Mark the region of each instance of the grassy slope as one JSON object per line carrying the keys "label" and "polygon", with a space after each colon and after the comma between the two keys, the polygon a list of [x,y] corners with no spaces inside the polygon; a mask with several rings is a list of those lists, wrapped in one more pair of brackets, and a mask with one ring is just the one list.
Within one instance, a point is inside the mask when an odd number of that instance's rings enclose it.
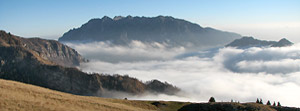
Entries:
{"label": "grassy slope", "polygon": [[133,101],[129,100],[111,99],[104,98],[94,97],[79,96],[60,92],[22,83],[6,80],[0,79],[0,111],[10,110],[8,111],[15,110],[40,110],[44,111],[51,110],[58,110],[62,111],[66,110],[71,111],[85,111],[83,110],[90,111],[94,110],[109,111],[127,111],[155,110],[159,110],[153,105],[151,105],[149,101]]}
{"label": "grassy slope", "polygon": [[[186,105],[194,105],[186,102],[157,101],[143,101],[131,100],[113,99],[97,97],[82,96],[74,95],[36,86],[13,81],[0,79],[0,111],[51,111],[96,111],[94,110],[101,111],[152,111],[156,110],[161,111],[175,111],[181,108]],[[275,110],[269,107],[269,106],[252,103],[245,103],[241,104],[235,103],[199,103],[204,106],[201,108],[212,109],[225,108],[226,104],[228,104],[228,107],[236,107],[234,106],[243,107],[248,107],[252,109],[260,109],[263,111],[271,111]],[[285,111],[299,111],[299,109],[295,109],[286,107],[285,110],[280,107],[276,107],[280,110]],[[151,104],[155,102],[160,104],[156,106]],[[194,107],[190,107],[189,109]]]}
{"label": "grassy slope", "polygon": [[167,105],[165,106],[158,106],[152,105],[153,101],[124,100],[120,99],[113,99],[97,97],[82,96],[74,95],[57,91],[52,90],[32,85],[14,81],[0,79],[0,111],[10,111],[14,110],[19,111],[35,111],[33,110],[44,111],[54,110],[59,111],[96,111],[94,110],[101,111],[149,111],[153,110],[170,111],[174,111],[189,103],[179,102],[165,102],[161,101],[159,102]]}

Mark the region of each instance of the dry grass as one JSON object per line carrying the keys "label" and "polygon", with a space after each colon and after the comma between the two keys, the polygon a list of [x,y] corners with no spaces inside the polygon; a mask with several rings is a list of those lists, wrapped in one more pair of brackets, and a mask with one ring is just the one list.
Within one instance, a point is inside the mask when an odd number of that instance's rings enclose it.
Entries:
{"label": "dry grass", "polygon": [[[159,101],[143,101],[131,100],[113,99],[97,97],[81,96],[64,93],[32,85],[22,83],[13,81],[0,79],[0,111],[96,111],[94,110],[101,111],[155,111],[153,110],[162,111],[175,111],[186,105],[193,105],[186,102]],[[251,103],[245,103],[241,104],[237,103],[227,103],[220,102],[216,103],[198,103],[201,104],[207,104],[207,107],[213,109],[224,106],[224,105],[228,104],[232,106],[247,107],[251,109],[260,109],[264,111],[271,111],[276,110],[268,106],[259,104]],[[158,102],[163,105],[157,106],[150,104],[154,102]]]}
{"label": "dry grass", "polygon": [[74,95],[60,92],[23,83],[6,80],[0,79],[0,111],[13,111],[15,110],[20,111],[24,110],[25,111],[32,111],[36,110],[43,111],[91,111],[95,110],[102,111],[141,111],[154,110],[158,110],[157,108],[146,101],[135,101],[129,100],[111,99],[96,97],[91,97]]}

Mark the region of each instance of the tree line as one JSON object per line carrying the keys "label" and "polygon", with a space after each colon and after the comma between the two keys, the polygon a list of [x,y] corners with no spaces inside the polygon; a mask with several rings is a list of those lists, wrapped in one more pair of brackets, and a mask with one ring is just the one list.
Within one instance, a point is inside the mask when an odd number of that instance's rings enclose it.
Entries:
{"label": "tree line", "polygon": [[[216,102],[215,98],[214,97],[210,97],[209,101],[207,102],[211,103]],[[281,106],[280,102],[277,102],[277,105],[275,101],[274,101],[272,106],[276,106],[280,107]],[[256,103],[261,104],[263,104],[263,102],[261,98],[259,100],[257,97]],[[267,105],[271,106],[271,102],[268,100],[266,104]],[[233,102],[233,100],[230,101]],[[238,101],[238,103],[239,103],[239,102]]]}

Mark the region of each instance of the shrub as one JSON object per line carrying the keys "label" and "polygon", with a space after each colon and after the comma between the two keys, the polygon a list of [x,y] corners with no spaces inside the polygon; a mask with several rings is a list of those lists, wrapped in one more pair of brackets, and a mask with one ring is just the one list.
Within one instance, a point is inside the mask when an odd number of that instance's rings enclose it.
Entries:
{"label": "shrub", "polygon": [[214,97],[211,97],[209,100],[210,103],[215,102],[216,102]]}

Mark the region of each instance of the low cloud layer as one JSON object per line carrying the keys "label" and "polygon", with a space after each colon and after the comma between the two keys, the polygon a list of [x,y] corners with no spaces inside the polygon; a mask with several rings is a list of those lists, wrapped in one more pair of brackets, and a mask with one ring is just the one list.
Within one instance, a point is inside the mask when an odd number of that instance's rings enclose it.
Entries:
{"label": "low cloud layer", "polygon": [[118,45],[114,45],[109,42],[101,42],[85,43],[87,44],[81,43],[77,44],[73,43],[65,43],[69,46],[76,49],[78,51],[85,57],[89,59],[115,63],[120,62],[128,62],[139,61],[160,60],[164,60],[172,58],[174,56],[182,53],[186,51],[184,47],[169,47],[169,45],[155,42],[153,43],[143,43],[139,41],[133,41],[126,46]]}
{"label": "low cloud layer", "polygon": [[247,72],[250,73],[258,73],[262,72],[274,74],[291,73],[300,71],[300,52],[299,45],[294,45],[296,46],[277,48],[273,47],[265,48],[257,48],[257,47],[245,49],[240,49],[228,48],[220,49],[218,54],[214,56],[215,60],[219,60],[219,62],[223,63],[223,66],[228,69],[234,72],[243,73]]}
{"label": "low cloud layer", "polygon": [[[93,44],[72,44],[71,47],[73,47],[86,57],[94,57],[91,62],[82,65],[81,67],[83,71],[90,72],[96,72],[114,74],[127,74],[143,81],[147,81],[153,79],[157,79],[162,81],[166,81],[182,89],[183,92],[176,96],[158,95],[134,96],[128,98],[135,99],[168,100],[195,101],[208,101],[209,97],[214,96],[217,101],[224,101],[237,100],[241,102],[254,102],[258,98],[262,98],[266,102],[267,100],[274,101],[280,101],[282,105],[293,106],[300,106],[299,100],[300,96],[300,45],[295,45],[290,47],[276,48],[251,48],[247,49],[223,48],[184,54],[185,50],[184,48],[175,48],[157,47],[152,44],[143,44],[128,46],[112,46],[106,43],[95,43]],[[110,54],[114,54],[122,58],[123,56],[131,58],[139,57],[148,58],[141,61],[128,59],[125,61],[112,62],[98,56],[103,56]],[[95,53],[97,56],[93,56]]]}

